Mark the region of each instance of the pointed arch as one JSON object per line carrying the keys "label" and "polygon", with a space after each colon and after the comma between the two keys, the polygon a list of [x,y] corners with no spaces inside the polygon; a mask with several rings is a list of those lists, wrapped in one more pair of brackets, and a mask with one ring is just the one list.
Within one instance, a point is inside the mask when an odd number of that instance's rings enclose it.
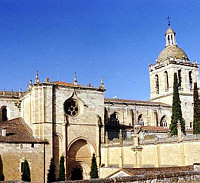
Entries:
{"label": "pointed arch", "polygon": [[86,138],[82,136],[80,136],[76,138],[70,142],[68,146],[68,151],[72,145],[77,141],[79,140],[83,140],[86,141],[89,146],[92,153],[92,154],[95,153],[95,149],[92,143]]}
{"label": "pointed arch", "polygon": [[69,179],[73,178],[72,176],[77,173],[76,170],[78,171],[79,169],[79,175],[82,176],[83,179],[87,179],[89,178],[90,166],[91,160],[93,153],[96,154],[95,151],[94,146],[85,138],[81,136],[76,138],[68,145],[68,177]]}

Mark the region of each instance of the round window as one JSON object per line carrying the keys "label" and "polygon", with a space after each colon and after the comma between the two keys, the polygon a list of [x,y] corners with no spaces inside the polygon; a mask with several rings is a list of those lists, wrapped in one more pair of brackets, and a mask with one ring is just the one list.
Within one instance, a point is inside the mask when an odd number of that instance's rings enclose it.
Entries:
{"label": "round window", "polygon": [[68,100],[70,101],[66,101],[64,105],[64,109],[67,115],[74,116],[76,116],[78,114],[79,110],[77,102],[73,100]]}

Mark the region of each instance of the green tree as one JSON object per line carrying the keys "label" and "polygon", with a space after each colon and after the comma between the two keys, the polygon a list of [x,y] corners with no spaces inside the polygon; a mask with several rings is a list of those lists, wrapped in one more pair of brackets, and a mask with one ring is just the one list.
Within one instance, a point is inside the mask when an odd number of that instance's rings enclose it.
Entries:
{"label": "green tree", "polygon": [[47,178],[47,182],[56,182],[55,167],[54,160],[55,159],[51,158],[50,165],[48,172]]}
{"label": "green tree", "polygon": [[30,174],[30,170],[28,160],[27,162],[26,158],[23,164],[22,175],[22,180],[25,181],[30,182],[31,181]]}
{"label": "green tree", "polygon": [[64,160],[64,156],[61,156],[60,161],[59,174],[59,179],[57,180],[61,181],[65,181],[65,173]]}
{"label": "green tree", "polygon": [[171,135],[171,136],[176,135],[177,135],[177,124],[179,120],[181,124],[181,130],[185,135],[185,122],[183,118],[182,119],[181,103],[179,95],[178,86],[177,73],[174,73],[174,77],[173,92],[173,97],[172,110],[171,123],[170,127],[171,133],[170,131]]}
{"label": "green tree", "polygon": [[98,178],[98,170],[96,160],[95,154],[93,153],[92,161],[91,166],[90,177],[93,178]]}
{"label": "green tree", "polygon": [[194,109],[193,118],[193,134],[200,134],[200,102],[198,92],[197,83],[194,83],[194,89],[193,94],[194,106],[193,111]]}

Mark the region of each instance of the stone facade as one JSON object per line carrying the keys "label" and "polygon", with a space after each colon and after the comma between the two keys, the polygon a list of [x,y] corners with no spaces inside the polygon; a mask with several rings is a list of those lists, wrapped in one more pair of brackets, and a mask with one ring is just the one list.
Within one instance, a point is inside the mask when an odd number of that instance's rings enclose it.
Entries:
{"label": "stone facade", "polygon": [[34,182],[42,182],[45,180],[44,173],[45,160],[44,155],[45,157],[44,150],[44,145],[42,144],[34,144],[34,146],[30,143],[25,144],[23,143],[0,143],[1,155],[1,160],[3,163],[3,172],[6,179],[7,180],[21,180],[21,174],[22,174],[21,170],[21,166],[25,159],[28,161],[30,167],[31,175],[31,181]]}
{"label": "stone facade", "polygon": [[[198,66],[196,62],[191,63],[184,51],[179,48],[176,43],[174,31],[169,27],[166,33],[166,47],[159,56],[156,64],[149,66],[151,90],[151,94],[150,101],[142,101],[118,99],[108,99],[104,98],[104,84],[102,79],[99,87],[79,85],[75,74],[74,83],[61,82],[61,81],[52,82],[47,78],[44,82],[40,82],[37,71],[35,82],[30,81],[30,84],[25,92],[10,92],[4,91],[0,92],[0,129],[8,131],[4,134],[0,134],[0,145],[5,148],[0,148],[0,152],[4,166],[4,172],[6,180],[12,180],[13,176],[20,180],[20,174],[19,167],[20,161],[25,158],[31,163],[31,170],[32,180],[37,181],[46,180],[50,160],[53,156],[56,167],[56,175],[58,175],[59,167],[59,160],[61,156],[65,156],[65,161],[66,175],[67,179],[72,179],[79,172],[80,179],[88,179],[90,170],[92,154],[95,154],[100,172],[100,176],[104,177],[123,167],[149,167],[189,165],[200,161],[199,157],[200,144],[199,137],[192,139],[168,138],[169,129],[171,117],[171,110],[173,90],[173,82],[174,72],[178,73],[180,85],[180,94],[183,116],[186,122],[186,126],[191,132],[192,126],[193,101],[192,92],[193,83],[198,81]],[[11,162],[15,163],[15,168],[11,172]],[[7,161],[12,154],[13,158]],[[31,144],[35,144],[33,149]],[[17,129],[20,124],[21,128]]]}
{"label": "stone facade", "polygon": [[[43,140],[47,140],[49,141],[47,162],[53,156],[56,166],[56,172],[58,173],[59,158],[63,155],[67,157],[67,164],[70,165],[66,167],[70,171],[77,166],[81,166],[83,170],[83,178],[89,178],[90,164],[92,154],[95,153],[98,161],[99,162],[101,138],[103,141],[104,133],[102,126],[102,122],[104,119],[104,89],[71,85],[68,83],[60,82],[50,83],[42,83],[30,85],[28,91],[23,97],[21,105],[22,107],[21,114],[26,122],[30,125],[33,130],[33,134]],[[70,111],[66,111],[64,107],[74,101],[78,107]],[[69,106],[69,110],[73,109],[73,106]],[[67,112],[71,112],[68,116]],[[78,114],[74,115],[73,112]]]}

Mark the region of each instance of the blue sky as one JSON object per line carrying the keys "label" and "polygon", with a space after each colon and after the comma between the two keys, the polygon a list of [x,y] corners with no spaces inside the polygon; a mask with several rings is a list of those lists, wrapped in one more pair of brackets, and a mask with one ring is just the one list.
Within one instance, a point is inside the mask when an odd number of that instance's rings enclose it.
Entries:
{"label": "blue sky", "polygon": [[99,87],[101,75],[103,76],[106,89],[105,97],[112,97],[117,96],[118,98],[144,100],[148,100],[150,93],[148,65],[154,62],[165,45],[164,34],[167,28],[167,22],[166,17],[171,15],[171,27],[175,30],[177,43],[187,54],[191,61],[195,60],[200,64],[200,1],[198,0],[0,0],[0,51],[1,55],[0,60],[1,67],[0,78],[0,90],[14,90],[18,91],[21,87],[24,91],[30,79],[34,80],[37,69],[39,72],[40,81],[44,81],[47,76],[52,81],[60,81],[73,82],[74,72],[77,72],[78,83],[84,85],[90,83],[94,86]]}

